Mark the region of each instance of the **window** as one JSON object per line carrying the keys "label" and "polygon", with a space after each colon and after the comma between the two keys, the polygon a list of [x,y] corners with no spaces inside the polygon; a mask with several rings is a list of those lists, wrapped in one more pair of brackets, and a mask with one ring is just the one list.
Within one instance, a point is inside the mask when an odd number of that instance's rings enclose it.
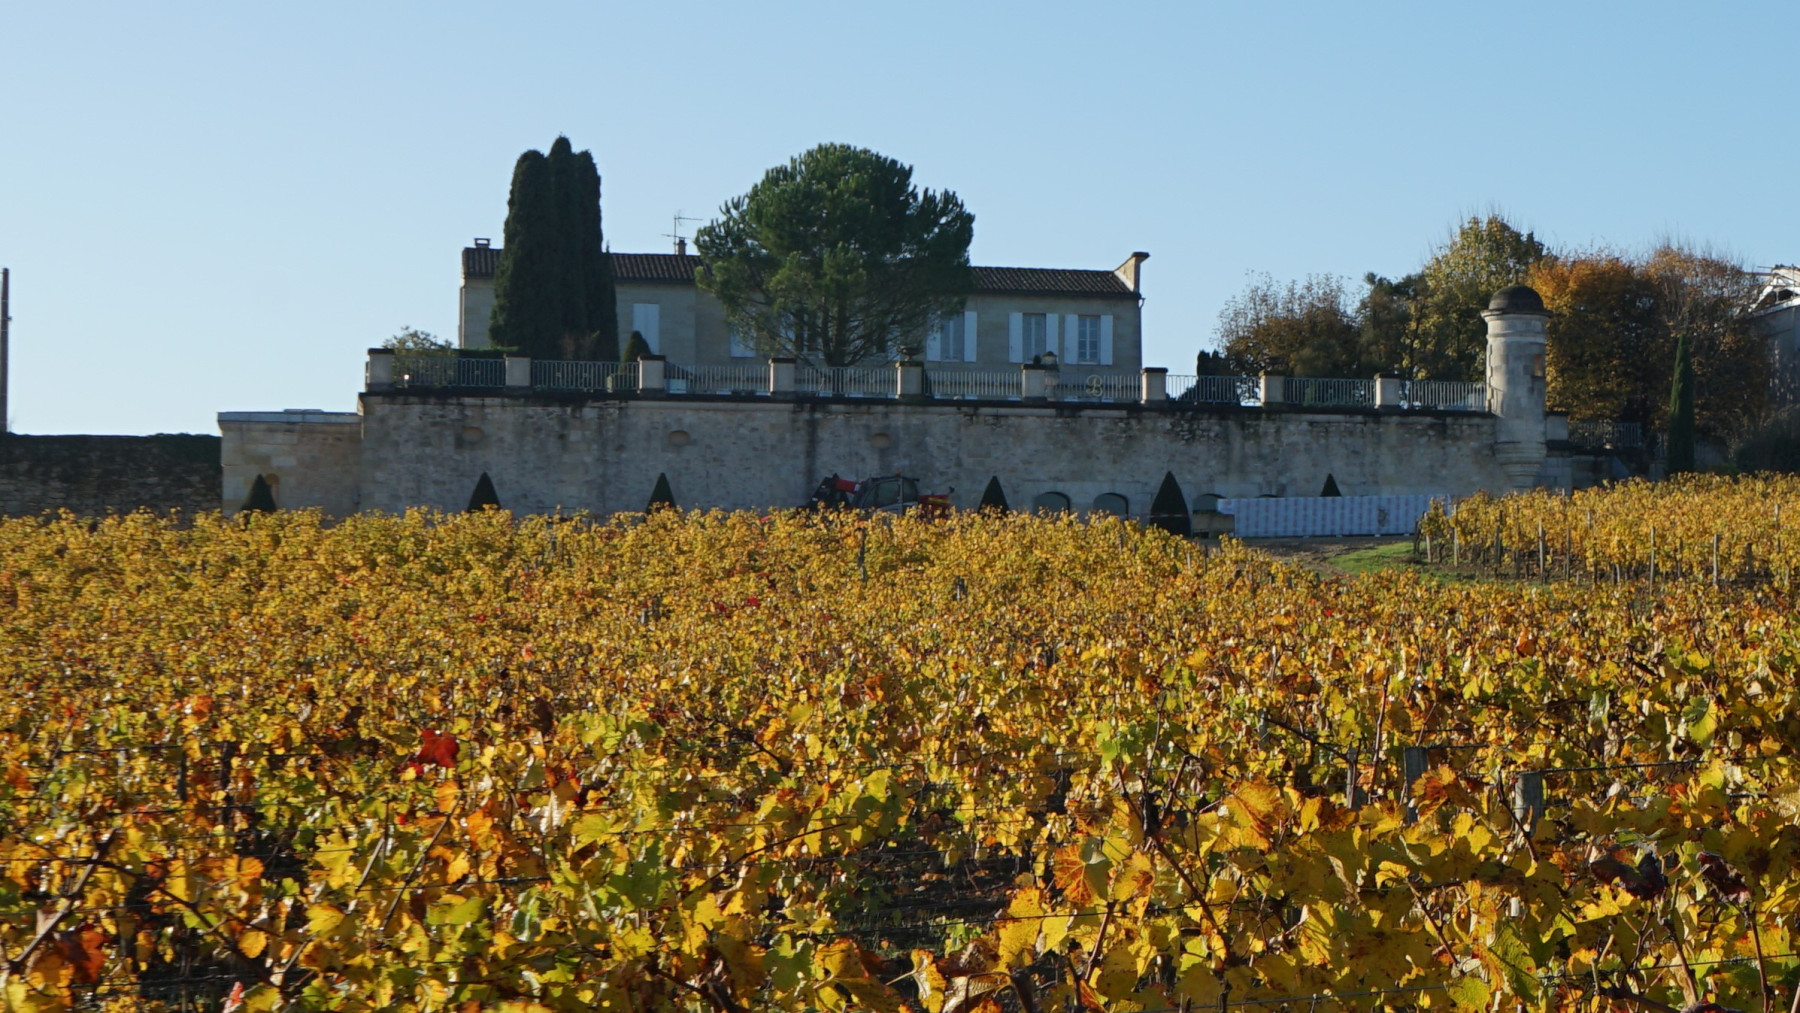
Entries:
{"label": "window", "polygon": [[1095,498],[1092,505],[1093,513],[1107,513],[1122,517],[1129,515],[1129,506],[1127,498],[1119,494],[1113,493],[1105,493]]}
{"label": "window", "polygon": [[652,354],[660,354],[660,304],[633,303],[632,308],[632,323],[631,330],[642,334]]}
{"label": "window", "polygon": [[1097,364],[1101,362],[1101,346],[1102,318],[1097,315],[1081,315],[1077,320],[1076,361],[1080,363]]}
{"label": "window", "polygon": [[1052,491],[1039,494],[1033,500],[1033,512],[1056,513],[1064,513],[1070,511],[1070,499],[1064,494]]}
{"label": "window", "polygon": [[939,320],[936,333],[936,352],[928,357],[937,361],[965,361],[966,326],[964,313],[947,314]]}
{"label": "window", "polygon": [[753,340],[750,335],[741,330],[737,325],[733,324],[729,329],[730,355],[735,358],[754,358],[757,354]]}
{"label": "window", "polygon": [[1043,355],[1048,349],[1049,338],[1047,313],[1024,313],[1022,317],[1023,356],[1028,361],[1034,357]]}

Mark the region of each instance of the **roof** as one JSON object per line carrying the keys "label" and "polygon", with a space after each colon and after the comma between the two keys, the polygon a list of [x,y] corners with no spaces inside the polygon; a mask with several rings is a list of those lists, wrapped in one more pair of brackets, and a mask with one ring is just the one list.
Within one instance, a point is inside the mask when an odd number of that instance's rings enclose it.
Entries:
{"label": "roof", "polygon": [[[1113,270],[995,267],[975,266],[976,292],[984,294],[1024,294],[1136,299],[1138,295]],[[641,283],[693,284],[700,257],[690,254],[612,253],[614,282]],[[470,247],[463,250],[464,279],[492,278],[497,266],[500,250],[493,247]]]}
{"label": "roof", "polygon": [[1539,293],[1527,285],[1515,284],[1501,289],[1492,296],[1488,309],[1493,312],[1520,314],[1547,314],[1545,306]]}

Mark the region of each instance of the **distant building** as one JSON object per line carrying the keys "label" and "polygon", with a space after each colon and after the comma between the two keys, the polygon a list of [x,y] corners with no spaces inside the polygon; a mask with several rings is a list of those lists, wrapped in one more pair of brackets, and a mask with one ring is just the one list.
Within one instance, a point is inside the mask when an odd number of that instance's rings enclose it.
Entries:
{"label": "distant building", "polygon": [[1800,267],[1778,265],[1769,271],[1764,289],[1758,296],[1752,316],[1769,343],[1772,405],[1782,406],[1800,403]]}
{"label": "distant building", "polygon": [[[1112,270],[975,267],[976,289],[961,312],[945,317],[918,339],[928,363],[978,370],[1007,369],[1053,351],[1066,371],[1135,374],[1142,366],[1141,269],[1149,254],[1138,251]],[[694,283],[700,257],[683,253],[611,253],[622,343],[634,331],[642,334],[654,352],[681,366],[721,366],[760,363],[763,356],[731,331],[719,301]],[[479,238],[463,251],[458,338],[461,348],[489,348],[488,325],[494,302],[493,285],[501,250]]]}

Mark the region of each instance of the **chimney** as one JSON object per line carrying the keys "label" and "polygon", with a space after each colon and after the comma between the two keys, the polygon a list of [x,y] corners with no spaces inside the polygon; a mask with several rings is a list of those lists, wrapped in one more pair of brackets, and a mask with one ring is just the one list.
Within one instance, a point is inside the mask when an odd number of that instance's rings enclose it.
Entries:
{"label": "chimney", "polygon": [[677,236],[675,238],[676,254],[684,257],[687,253],[687,240],[683,237]]}
{"label": "chimney", "polygon": [[1141,294],[1140,281],[1142,263],[1149,258],[1150,253],[1139,251],[1132,253],[1128,259],[1114,270],[1114,274],[1135,293]]}
{"label": "chimney", "polygon": [[491,247],[491,238],[476,237],[473,241],[475,248],[484,249]]}

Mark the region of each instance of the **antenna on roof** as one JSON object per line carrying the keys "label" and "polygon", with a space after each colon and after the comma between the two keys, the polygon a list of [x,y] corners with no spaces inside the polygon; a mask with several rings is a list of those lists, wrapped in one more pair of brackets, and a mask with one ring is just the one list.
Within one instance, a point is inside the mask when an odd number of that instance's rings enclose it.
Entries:
{"label": "antenna on roof", "polygon": [[678,208],[673,217],[672,233],[663,235],[674,240],[676,255],[686,255],[688,240],[682,233],[682,222],[692,223],[704,221],[704,219],[684,216]]}

